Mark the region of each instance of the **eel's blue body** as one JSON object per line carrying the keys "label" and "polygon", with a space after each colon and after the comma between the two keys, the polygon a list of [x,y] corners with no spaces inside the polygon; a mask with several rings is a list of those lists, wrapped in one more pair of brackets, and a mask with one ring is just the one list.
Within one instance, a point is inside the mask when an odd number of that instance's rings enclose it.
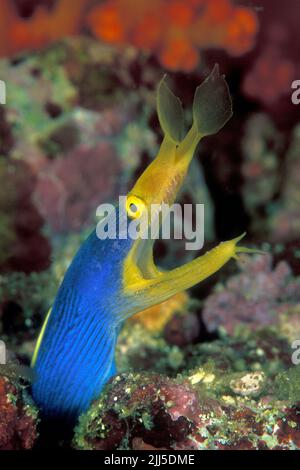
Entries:
{"label": "eel's blue body", "polygon": [[121,281],[122,277],[122,262],[132,244],[132,240],[100,240],[94,231],[82,245],[66,273],[49,316],[34,366],[36,378],[32,386],[33,397],[47,415],[58,415],[62,413],[66,415],[75,416],[86,409],[93,398],[99,395],[104,384],[115,371],[114,354],[118,330],[122,319],[119,315],[123,302]]}

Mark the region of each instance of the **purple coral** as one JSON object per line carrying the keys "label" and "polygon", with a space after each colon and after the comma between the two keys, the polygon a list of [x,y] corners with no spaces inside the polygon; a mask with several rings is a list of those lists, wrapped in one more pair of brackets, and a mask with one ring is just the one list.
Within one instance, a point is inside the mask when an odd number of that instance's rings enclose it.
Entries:
{"label": "purple coral", "polygon": [[213,331],[222,326],[229,334],[233,334],[235,328],[239,325],[246,325],[252,330],[256,330],[267,325],[277,325],[281,314],[291,309],[300,299],[300,280],[292,277],[291,270],[288,264],[284,261],[279,262],[273,270],[272,265],[272,258],[269,254],[252,258],[245,256],[245,263],[240,263],[241,273],[232,277],[222,286],[217,288],[205,301],[203,311],[203,318],[209,331]]}

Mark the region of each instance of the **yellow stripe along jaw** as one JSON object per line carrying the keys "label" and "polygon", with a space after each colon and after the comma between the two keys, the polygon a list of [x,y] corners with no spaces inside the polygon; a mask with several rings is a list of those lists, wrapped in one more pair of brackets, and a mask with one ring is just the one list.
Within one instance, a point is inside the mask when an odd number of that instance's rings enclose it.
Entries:
{"label": "yellow stripe along jaw", "polygon": [[221,243],[214,248],[203,255],[198,257],[192,261],[170,271],[162,272],[155,267],[153,271],[153,277],[146,277],[143,272],[139,267],[137,262],[134,258],[133,252],[127,256],[124,265],[124,294],[130,297],[134,296],[141,310],[162,302],[179,292],[189,288],[207,278],[216,272],[228,262],[231,258],[235,258],[239,252],[257,252],[257,250],[248,249],[237,245],[242,236]]}

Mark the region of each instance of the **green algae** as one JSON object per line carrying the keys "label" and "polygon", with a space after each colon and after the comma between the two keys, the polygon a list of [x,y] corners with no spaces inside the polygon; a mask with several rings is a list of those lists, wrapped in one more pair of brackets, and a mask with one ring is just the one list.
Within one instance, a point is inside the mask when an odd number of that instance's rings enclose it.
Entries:
{"label": "green algae", "polygon": [[275,392],[278,397],[283,400],[287,400],[291,403],[294,403],[300,401],[300,365],[294,365],[287,370],[282,372],[277,375],[275,379],[274,386]]}

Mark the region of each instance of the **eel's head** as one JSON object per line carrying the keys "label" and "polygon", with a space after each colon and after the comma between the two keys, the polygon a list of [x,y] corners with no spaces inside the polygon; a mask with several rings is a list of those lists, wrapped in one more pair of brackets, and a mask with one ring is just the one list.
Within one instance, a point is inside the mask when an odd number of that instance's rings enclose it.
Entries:
{"label": "eel's head", "polygon": [[172,204],[181,187],[197,145],[202,137],[218,132],[222,128],[232,115],[232,106],[229,91],[224,77],[219,75],[219,69],[217,64],[211,73],[201,85],[196,89],[193,106],[193,124],[190,130],[185,135],[184,126],[183,110],[180,100],[171,92],[166,83],[165,76],[160,82],[157,95],[157,110],[160,124],[164,134],[164,138],[157,156],[139,178],[127,197],[126,209],[129,217],[138,218],[145,209],[149,211],[154,204]]}
{"label": "eel's head", "polygon": [[[126,200],[126,211],[129,219],[138,221],[146,214],[147,225],[143,224],[141,231],[149,230],[149,226],[160,213],[160,208],[162,204],[170,205],[174,202],[184,180],[197,145],[202,137],[218,132],[232,116],[232,103],[228,87],[224,77],[219,74],[219,69],[217,64],[210,74],[196,90],[193,105],[193,124],[188,132],[184,133],[184,115],[180,100],[171,92],[166,83],[165,76],[160,83],[157,95],[157,109],[159,121],[164,135],[162,143],[157,156],[141,175],[134,186],[128,194]],[[133,244],[125,261],[124,268],[125,287],[131,283],[138,282],[155,277],[158,273],[153,261],[153,241],[147,236],[136,240]]]}

